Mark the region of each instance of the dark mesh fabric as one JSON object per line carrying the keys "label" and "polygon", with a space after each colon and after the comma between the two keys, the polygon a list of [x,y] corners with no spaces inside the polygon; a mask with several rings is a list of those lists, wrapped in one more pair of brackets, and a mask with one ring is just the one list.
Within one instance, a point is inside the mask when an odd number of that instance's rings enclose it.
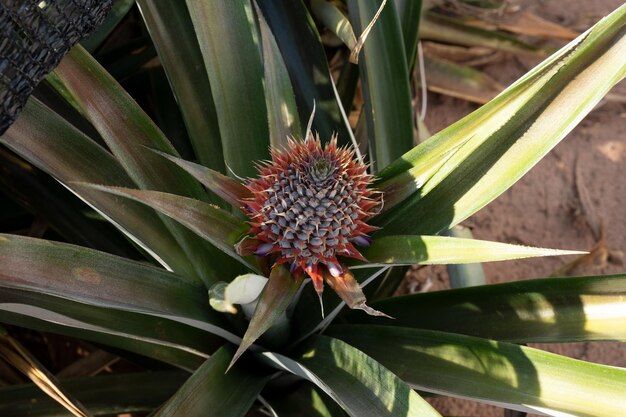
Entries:
{"label": "dark mesh fabric", "polygon": [[103,20],[111,6],[112,0],[0,0],[0,135],[4,132],[15,119],[35,87],[60,61],[70,48],[95,29]]}

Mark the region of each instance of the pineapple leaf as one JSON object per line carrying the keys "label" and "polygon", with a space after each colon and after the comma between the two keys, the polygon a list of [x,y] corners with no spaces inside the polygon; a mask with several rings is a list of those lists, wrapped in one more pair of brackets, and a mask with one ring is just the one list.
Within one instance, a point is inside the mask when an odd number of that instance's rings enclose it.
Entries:
{"label": "pineapple leaf", "polygon": [[179,272],[181,278],[194,279],[195,275],[193,266],[174,238],[154,211],[130,200],[125,205],[119,197],[87,189],[79,190],[69,184],[74,181],[130,187],[136,186],[132,180],[110,153],[72,126],[66,121],[35,99],[30,99],[25,107],[20,117],[4,135],[0,136],[0,142],[59,181],[79,197],[99,212],[143,248],[166,268]]}
{"label": "pineapple leaf", "polygon": [[[150,372],[123,373],[110,375],[85,377],[63,380],[62,384],[71,394],[75,396],[91,411],[96,415],[112,415],[124,413],[141,413],[150,412],[167,400],[188,377],[185,373],[177,371],[154,371]],[[59,416],[60,410],[58,404],[45,395],[40,389],[30,384],[0,388],[0,414],[4,417],[42,417]]]}
{"label": "pineapple leaf", "polygon": [[405,49],[405,53],[409,72],[412,72],[417,54],[417,45],[420,37],[419,28],[423,3],[423,0],[396,0],[394,1],[400,21]]}
{"label": "pineapple leaf", "polygon": [[174,163],[187,172],[195,178],[208,189],[213,192],[234,207],[238,209],[241,205],[241,200],[252,196],[251,192],[238,180],[227,176],[221,173],[201,165],[172,156],[156,150],[151,150]]}
{"label": "pineapple leaf", "polygon": [[[61,85],[77,103],[85,117],[91,122],[107,144],[111,151],[133,180],[143,189],[150,189],[175,193],[206,201],[208,197],[198,182],[188,174],[177,167],[150,152],[145,152],[145,147],[156,149],[178,157],[177,152],[168,140],[142,109],[110,75],[81,46],[74,47],[54,72]],[[217,272],[208,261],[214,256],[218,256],[218,251],[172,220],[162,217],[164,223],[188,256],[197,276],[208,285],[212,284],[211,276]]]}
{"label": "pineapple leaf", "polygon": [[[626,309],[623,302],[626,292],[626,275],[594,276],[568,278],[548,278],[416,294],[374,302],[372,305],[398,318],[386,324],[396,326],[437,330],[518,343],[551,343],[599,340],[617,340],[626,341]],[[351,323],[376,323],[373,319],[361,314],[347,313],[347,320]]]}
{"label": "pineapple leaf", "polygon": [[167,271],[130,260],[77,246],[14,235],[0,234],[0,254],[3,266],[2,285],[8,287],[40,289],[50,294],[63,295],[71,299],[86,301],[92,297],[101,305],[109,301],[121,308],[125,307],[130,311],[176,311],[185,316],[206,317],[202,307],[201,296],[195,295],[200,287],[185,283],[175,278]]}
{"label": "pineapple leaf", "polygon": [[271,406],[279,416],[319,417],[345,417],[345,414],[339,405],[334,402],[331,398],[311,384],[302,384],[288,394],[277,398],[267,398]]}
{"label": "pineapple leaf", "polygon": [[[295,336],[290,347],[294,347],[314,334],[322,331],[330,325],[337,317],[340,313],[345,312],[346,303],[333,291],[329,291],[322,297],[324,316],[320,317],[319,315],[311,314],[311,311],[315,311],[318,307],[320,300],[314,291],[303,291],[300,296],[298,302],[294,307],[292,317],[292,326],[295,331]],[[375,269],[357,269],[352,271],[361,289],[365,289],[367,293],[367,286],[376,280],[383,283],[387,276],[383,275],[391,269],[389,266]],[[354,311],[358,314],[365,315],[362,311]]]}
{"label": "pineapple leaf", "polygon": [[294,298],[303,281],[302,275],[295,277],[282,265],[277,265],[272,270],[268,281],[260,295],[259,299],[243,339],[231,361],[229,369],[233,366],[240,356],[264,333],[274,325],[278,323],[289,305]]}
{"label": "pineapple leaf", "polygon": [[[79,189],[90,189],[123,197],[142,203],[170,217],[212,244],[242,264],[253,270],[259,271],[253,260],[239,256],[236,252],[234,247],[236,243],[242,239],[249,229],[246,223],[220,208],[201,201],[176,195],[156,191],[138,190],[120,187],[112,187],[81,183],[77,183],[73,186]],[[211,280],[216,281],[222,278],[228,279],[229,277],[213,276]],[[214,262],[219,258],[210,258]]]}
{"label": "pineapple leaf", "polygon": [[199,184],[188,175],[150,153],[145,152],[146,146],[175,156],[179,155],[169,141],[139,106],[125,91],[82,47],[78,46],[71,51],[54,72],[65,88],[77,102],[86,118],[94,125],[116,158],[132,178],[141,188],[156,189],[166,192],[175,192],[194,198],[206,200],[206,196]]}
{"label": "pineapple leaf", "polygon": [[293,87],[300,120],[307,120],[312,113],[314,104],[317,110],[312,128],[325,140],[330,139],[333,134],[337,133],[341,145],[350,144],[348,130],[342,121],[338,103],[334,97],[330,74],[324,48],[312,17],[308,13],[303,1],[299,0],[286,2],[277,2],[269,0],[257,0],[258,5],[269,26],[281,53],[291,80]]}
{"label": "pineapple leaf", "polygon": [[[485,285],[487,281],[482,263],[466,263],[464,264],[454,264],[446,266],[450,288],[457,288],[481,285]],[[444,233],[448,236],[459,238],[474,239],[472,231],[468,228],[457,225]],[[575,259],[580,259],[580,257],[576,257]]]}
{"label": "pineapple leaf", "polygon": [[293,89],[284,61],[271,31],[260,10],[256,7],[260,32],[264,67],[266,98],[269,119],[270,143],[274,149],[287,146],[287,138],[300,136],[302,132]]}
{"label": "pineapple leaf", "polygon": [[515,37],[503,32],[490,30],[465,24],[461,20],[428,10],[424,15],[420,27],[420,38],[458,45],[486,47],[490,48],[514,53],[522,55],[546,55],[546,50],[521,41]]}
{"label": "pineapple leaf", "polygon": [[426,85],[429,91],[463,99],[469,101],[481,104],[487,103],[501,92],[505,88],[501,84],[485,73],[471,67],[457,64],[451,61],[434,57],[424,56],[424,64],[427,82]]}
{"label": "pineapple leaf", "polygon": [[368,261],[364,266],[370,267],[385,265],[442,264],[453,264],[498,261],[531,257],[573,255],[586,253],[587,252],[539,248],[480,240],[442,236],[385,236],[374,240],[369,248],[362,249],[361,252]]}
{"label": "pineapple leaf", "polygon": [[[510,409],[555,416],[574,415],[578,416],[611,417],[618,415],[626,408],[626,369],[595,364],[569,358],[523,346],[455,334],[427,330],[375,325],[339,325],[329,328],[328,334],[348,343],[376,360],[393,372],[401,374],[403,378],[412,388],[434,393],[471,398],[475,400],[503,406]],[[389,349],[389,339],[394,341],[393,353]]]}
{"label": "pineapple leaf", "polygon": [[217,115],[207,72],[203,65],[198,65],[203,59],[187,7],[184,1],[160,1],[138,0],[138,5],[162,63],[180,110],[196,156],[202,165],[220,172],[226,172]]}
{"label": "pineapple leaf", "polygon": [[151,315],[187,324],[219,335],[236,343],[240,339],[223,329],[223,318],[211,310],[205,292],[201,286],[186,283],[170,272],[138,262],[77,246],[30,238],[1,234],[0,239],[0,261],[3,267],[0,283],[2,287],[36,292],[96,306]]}
{"label": "pineapple leaf", "polygon": [[[370,159],[376,172],[383,168],[413,147],[413,125],[408,70],[400,25],[393,1],[388,1],[379,17],[375,23],[364,45],[359,65],[363,90],[368,137],[370,146]],[[381,0],[349,0],[348,5],[352,25],[358,34],[370,22],[381,4]]]}
{"label": "pineapple leaf", "polygon": [[227,369],[229,362],[233,356],[228,348],[221,348],[205,362],[152,417],[181,417],[207,415],[230,417],[244,417],[270,377],[259,372],[255,372],[249,367],[232,366]]}
{"label": "pineapple leaf", "polygon": [[351,50],[356,46],[357,40],[348,18],[339,7],[339,5],[325,0],[311,0],[311,9],[317,19],[318,19],[333,33]]}
{"label": "pineapple leaf", "polygon": [[[541,64],[490,102],[463,119],[440,132],[396,161],[381,174],[381,184],[391,180],[405,195],[407,190],[413,190],[411,196],[397,206],[378,217],[377,224],[384,227],[383,234],[407,233],[434,234],[454,226],[483,207],[515,183],[564,137],[626,73],[626,56],[623,52],[626,42],[623,27],[626,17],[626,6],[622,6],[585,33]],[[437,155],[451,155],[420,189],[410,171],[428,161],[436,160]]]}
{"label": "pineapple leaf", "polygon": [[[0,178],[0,187],[7,195],[11,195],[23,207],[37,216],[43,217],[51,229],[58,233],[70,243],[78,244],[118,255],[132,258],[138,255],[136,248],[109,223],[101,221],[93,211],[56,180],[2,146],[0,150],[0,165],[4,171]],[[20,212],[19,207],[13,207],[9,206],[11,199],[6,199],[0,206],[0,224],[7,225],[15,224],[15,220],[10,220],[11,217],[17,218]],[[9,210],[3,211],[1,206],[6,206]],[[3,219],[3,214],[10,217]],[[40,203],[45,200],[45,204]]]}
{"label": "pineapple leaf", "polygon": [[245,177],[254,175],[255,171],[252,162],[268,159],[269,136],[267,111],[263,83],[263,70],[256,31],[249,2],[233,1],[221,2],[188,0],[186,2],[202,55],[205,68],[208,74],[216,110],[222,142],[223,154],[226,165],[235,176]]}
{"label": "pineapple leaf", "polygon": [[5,323],[44,332],[49,332],[85,340],[139,354],[190,371],[195,369],[215,350],[225,342],[222,338],[182,323],[147,314],[125,311],[115,308],[97,306],[82,302],[76,302],[62,296],[35,293],[28,289],[0,288],[0,320]]}
{"label": "pineapple leaf", "polygon": [[[439,413],[398,377],[388,369],[361,351],[340,340],[323,336],[315,336],[311,341],[302,355],[295,360],[275,353],[262,354],[277,367],[309,380],[333,399],[352,417],[391,417],[395,416],[416,417],[440,417]],[[388,339],[385,341],[389,347]]]}
{"label": "pineapple leaf", "polygon": [[428,140],[417,146],[414,150],[419,149],[422,151],[416,159],[408,165],[404,167],[406,170],[395,175],[389,173],[393,172],[398,165],[396,160],[388,169],[383,170],[375,181],[374,186],[383,193],[384,199],[384,206],[382,207],[381,214],[390,210],[407,199],[414,196],[424,185],[452,156],[470,138],[459,135],[442,143],[433,142]]}

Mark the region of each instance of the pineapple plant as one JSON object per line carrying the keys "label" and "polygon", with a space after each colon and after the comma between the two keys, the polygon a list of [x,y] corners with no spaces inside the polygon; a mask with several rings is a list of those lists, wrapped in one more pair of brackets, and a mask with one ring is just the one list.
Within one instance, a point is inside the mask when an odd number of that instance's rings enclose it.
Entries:
{"label": "pineapple plant", "polygon": [[[137,2],[180,112],[185,138],[174,144],[129,95],[83,46],[72,49],[0,141],[15,157],[44,171],[90,207],[72,210],[83,227],[72,235],[72,224],[58,229],[70,244],[6,233],[0,236],[0,320],[6,324],[61,334],[92,342],[143,364],[142,372],[57,381],[53,378],[35,380],[73,415],[136,413],[160,416],[223,415],[440,416],[421,394],[445,394],[553,416],[616,416],[625,408],[626,370],[579,361],[524,346],[537,341],[562,343],[591,340],[624,340],[623,298],[626,276],[552,278],[393,297],[405,265],[483,262],[538,256],[576,254],[572,252],[445,236],[447,231],[503,193],[558,143],[626,73],[626,7],[620,7],[574,41],[559,50],[484,106],[415,147],[409,81],[418,33],[414,21],[419,12],[406,1],[349,0],[344,9],[331,2],[311,2],[332,11],[337,22],[354,34],[369,30],[356,66],[347,59],[350,42],[343,46],[346,73],[356,71],[356,78],[340,77],[335,86],[311,10],[303,2],[239,1]],[[29,386],[0,389],[2,415],[58,415],[60,405],[48,403]],[[364,99],[360,125],[354,130],[346,120],[358,78]],[[325,281],[334,291],[322,293]],[[365,29],[379,10],[375,24]]]}

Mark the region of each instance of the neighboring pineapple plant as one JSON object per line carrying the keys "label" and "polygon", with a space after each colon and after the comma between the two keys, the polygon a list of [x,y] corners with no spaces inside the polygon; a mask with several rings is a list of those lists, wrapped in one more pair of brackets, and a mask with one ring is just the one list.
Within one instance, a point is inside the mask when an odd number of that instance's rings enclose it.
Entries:
{"label": "neighboring pineapple plant", "polygon": [[[626,339],[626,276],[550,278],[394,297],[407,265],[468,263],[578,253],[444,236],[447,232],[504,192],[556,145],[626,73],[626,6],[622,6],[473,113],[414,147],[410,78],[415,60],[420,8],[403,1],[350,0],[346,2],[198,1],[136,1],[159,58],[140,61],[144,48],[110,68],[121,78],[139,79],[149,70],[157,102],[148,101],[160,123],[160,129],[111,75],[82,47],[75,47],[32,98],[15,124],[0,138],[6,158],[39,168],[63,185],[45,203],[50,207],[64,207],[65,216],[51,216],[51,226],[70,243],[6,234],[0,236],[0,322],[89,341],[141,366],[138,372],[78,378],[59,382],[6,334],[0,354],[17,362],[36,384],[74,415],[227,416],[440,416],[421,393],[445,394],[551,416],[619,416],[626,408],[626,370],[579,361],[525,346],[529,343]],[[0,414],[53,416],[62,410],[32,386],[0,388]],[[318,30],[323,25],[345,44],[335,48],[343,56],[340,79],[334,81]],[[364,102],[353,130],[348,120],[358,87]],[[355,34],[370,31],[359,54]],[[103,27],[112,30],[117,22],[113,16]],[[118,1],[119,11],[134,3]],[[334,290],[322,293],[325,282]],[[70,193],[90,206],[81,206]]]}

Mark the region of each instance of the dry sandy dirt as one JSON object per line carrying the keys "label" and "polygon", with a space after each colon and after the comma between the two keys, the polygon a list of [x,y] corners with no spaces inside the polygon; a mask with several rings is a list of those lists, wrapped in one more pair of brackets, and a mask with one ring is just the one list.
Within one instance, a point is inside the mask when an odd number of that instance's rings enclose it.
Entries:
{"label": "dry sandy dirt", "polygon": [[[593,249],[597,242],[593,228],[604,225],[606,250],[570,271],[570,275],[600,275],[622,273],[626,270],[623,257],[626,250],[626,121],[626,103],[604,100],[563,141],[513,187],[464,223],[471,228],[475,238],[527,245],[588,251]],[[553,0],[522,2],[522,7],[529,8],[542,17],[580,32],[623,3],[618,0],[580,0],[564,2]],[[549,276],[571,261],[573,257],[555,257],[484,264],[487,282],[493,283]],[[591,362],[626,367],[626,343],[596,342],[592,343],[550,344],[532,345],[542,349]],[[477,106],[457,99],[429,94],[426,124],[431,132],[435,132],[474,110]],[[503,409],[458,399],[436,398],[431,401],[442,415],[488,417],[503,416]],[[405,282],[406,288],[415,291],[449,288],[446,267],[428,267],[412,271]],[[504,61],[482,68],[503,85],[508,85],[537,63],[537,59],[515,59]],[[626,98],[626,86],[622,82],[612,92]]]}

